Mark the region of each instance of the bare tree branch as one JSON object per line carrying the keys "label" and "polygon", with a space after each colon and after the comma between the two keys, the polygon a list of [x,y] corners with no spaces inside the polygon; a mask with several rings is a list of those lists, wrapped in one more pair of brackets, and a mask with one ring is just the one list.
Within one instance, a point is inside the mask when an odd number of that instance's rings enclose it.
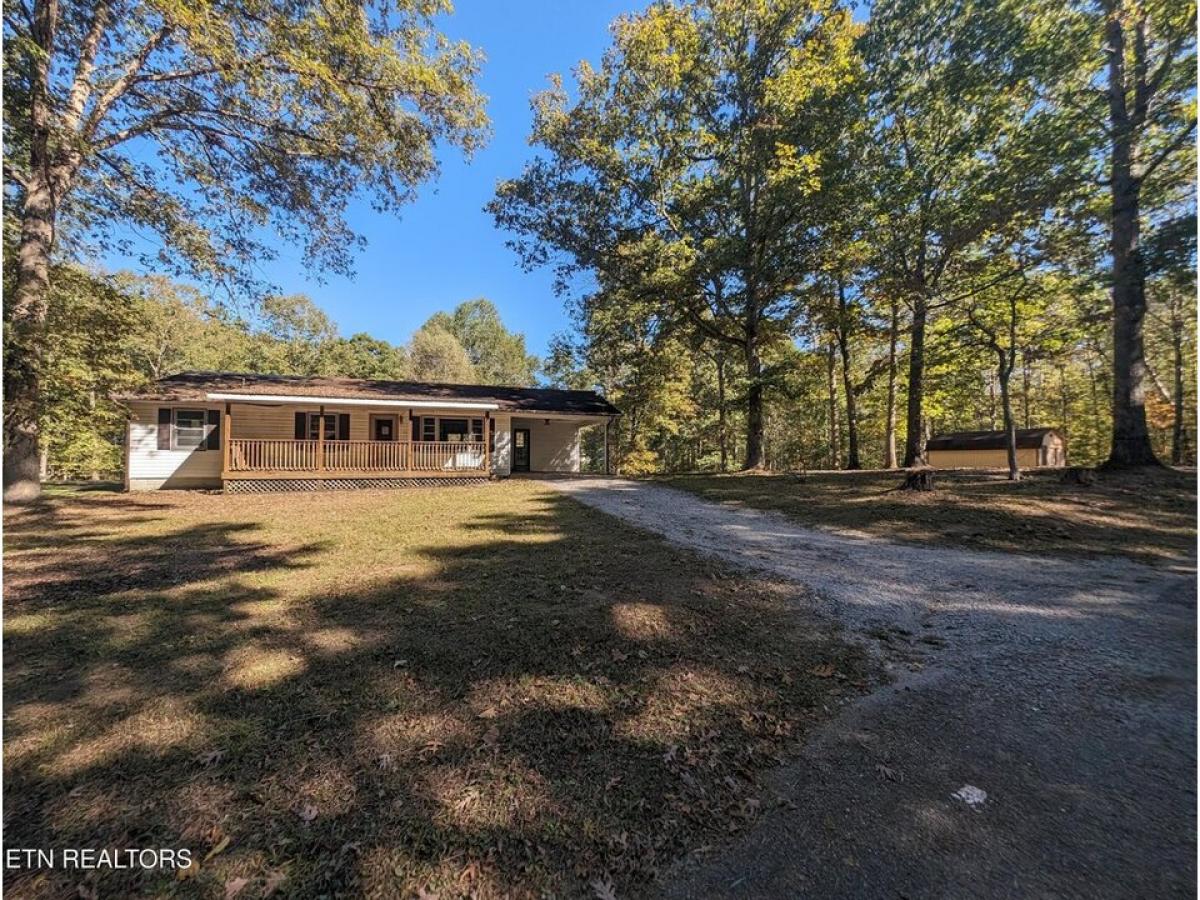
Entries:
{"label": "bare tree branch", "polygon": [[101,39],[107,26],[110,9],[110,0],[97,0],[88,31],[80,47],[78,60],[72,85],[63,118],[63,124],[67,129],[74,130],[77,126],[93,89],[92,78],[95,68],[95,61]]}

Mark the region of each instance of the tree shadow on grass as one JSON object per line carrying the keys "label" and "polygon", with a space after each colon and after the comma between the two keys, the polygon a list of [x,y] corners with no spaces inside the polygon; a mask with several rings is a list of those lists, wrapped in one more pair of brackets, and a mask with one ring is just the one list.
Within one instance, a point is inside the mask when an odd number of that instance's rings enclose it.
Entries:
{"label": "tree shadow on grass", "polygon": [[812,474],[801,480],[777,475],[685,476],[667,479],[667,483],[690,490],[708,499],[776,511],[812,527],[854,530],[897,541],[929,545],[961,545],[974,549],[1067,556],[1123,555],[1148,563],[1175,563],[1195,558],[1196,478],[1169,470],[1162,472],[1106,476],[1095,486],[1084,487],[1059,484],[1057,472],[1028,473],[1021,482],[1013,483],[998,475],[973,472],[939,472],[933,493],[898,492],[903,472],[856,472]]}
{"label": "tree shadow on grass", "polygon": [[[102,896],[174,891],[186,896],[221,896],[228,884],[247,878],[244,896],[257,896],[280,877],[286,893],[409,895],[426,886],[446,896],[576,895],[610,879],[621,893],[649,891],[657,873],[679,857],[749,825],[763,808],[757,780],[840,696],[865,690],[869,670],[862,654],[797,616],[786,589],[740,577],[549,493],[516,509],[469,513],[461,538],[411,549],[414,570],[379,582],[347,570],[343,588],[312,590],[303,578],[307,569],[339,566],[336,552],[317,543],[286,550],[246,539],[258,523],[174,528],[155,537],[111,543],[103,557],[67,556],[59,581],[49,581],[42,560],[18,571],[14,627],[6,635],[6,825],[11,846],[187,846],[200,856],[217,849],[192,878],[174,883],[169,872],[107,871],[93,875]],[[44,896],[74,890],[82,873],[8,873],[5,886],[16,895]]]}

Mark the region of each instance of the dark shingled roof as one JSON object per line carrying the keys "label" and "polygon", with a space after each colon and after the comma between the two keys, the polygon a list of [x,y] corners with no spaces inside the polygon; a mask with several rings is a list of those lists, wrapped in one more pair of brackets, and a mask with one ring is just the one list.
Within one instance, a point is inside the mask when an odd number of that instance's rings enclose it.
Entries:
{"label": "dark shingled roof", "polygon": [[435,401],[439,400],[493,403],[501,410],[517,412],[544,412],[587,415],[618,415],[619,411],[594,391],[567,390],[342,378],[338,377],[302,376],[215,372],[184,372],[159,379],[148,391],[123,395],[118,400],[202,401],[207,393],[233,393],[328,399],[362,399]]}
{"label": "dark shingled roof", "polygon": [[[1004,431],[977,431],[973,432],[960,432],[934,436],[927,441],[926,450],[978,450],[1001,449],[1006,448],[1006,435]],[[1057,429],[1048,427],[1017,429],[1016,434],[1017,448],[1038,448],[1043,446],[1046,435],[1055,435],[1061,439],[1062,435]]]}

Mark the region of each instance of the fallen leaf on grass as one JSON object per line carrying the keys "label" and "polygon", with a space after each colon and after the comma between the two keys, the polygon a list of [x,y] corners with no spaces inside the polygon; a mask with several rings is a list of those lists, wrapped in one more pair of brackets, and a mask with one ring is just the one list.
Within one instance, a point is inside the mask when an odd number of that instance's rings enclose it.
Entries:
{"label": "fallen leaf on grass", "polygon": [[903,781],[903,776],[885,764],[880,763],[875,766],[876,771],[879,775],[887,780],[895,782],[899,782]]}
{"label": "fallen leaf on grass", "polygon": [[835,668],[833,664],[827,663],[817,666],[810,670],[810,674],[816,677],[825,678],[832,677],[835,673]]}
{"label": "fallen leaf on grass", "polygon": [[226,882],[224,896],[225,900],[234,900],[249,883],[249,879],[242,877],[237,877]]}
{"label": "fallen leaf on grass", "polygon": [[306,822],[311,822],[318,816],[318,810],[316,806],[310,803],[300,807],[298,814],[302,821]]}
{"label": "fallen leaf on grass", "polygon": [[615,888],[610,878],[605,877],[593,880],[590,885],[597,900],[617,900]]}
{"label": "fallen leaf on grass", "polygon": [[263,890],[263,898],[272,896],[287,880],[286,874],[281,871],[273,871],[266,879]]}
{"label": "fallen leaf on grass", "polygon": [[181,881],[186,881],[197,877],[200,870],[200,862],[193,858],[187,867],[179,869],[176,873],[176,880]]}
{"label": "fallen leaf on grass", "polygon": [[211,766],[220,763],[226,754],[226,751],[222,749],[217,749],[201,755],[196,760],[205,767]]}
{"label": "fallen leaf on grass", "polygon": [[230,842],[230,837],[226,835],[213,847],[203,859],[203,862],[207,862],[225,850],[228,846]]}

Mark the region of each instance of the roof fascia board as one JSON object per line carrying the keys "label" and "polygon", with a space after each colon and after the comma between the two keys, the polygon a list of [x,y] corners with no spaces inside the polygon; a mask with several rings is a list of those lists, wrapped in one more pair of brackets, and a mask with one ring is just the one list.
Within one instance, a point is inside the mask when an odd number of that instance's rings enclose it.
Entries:
{"label": "roof fascia board", "polygon": [[208,400],[238,402],[305,403],[320,402],[335,405],[366,406],[378,406],[429,409],[499,410],[499,404],[462,401],[393,400],[387,399],[343,398],[328,396],[247,394],[216,392],[207,392],[206,396]]}

